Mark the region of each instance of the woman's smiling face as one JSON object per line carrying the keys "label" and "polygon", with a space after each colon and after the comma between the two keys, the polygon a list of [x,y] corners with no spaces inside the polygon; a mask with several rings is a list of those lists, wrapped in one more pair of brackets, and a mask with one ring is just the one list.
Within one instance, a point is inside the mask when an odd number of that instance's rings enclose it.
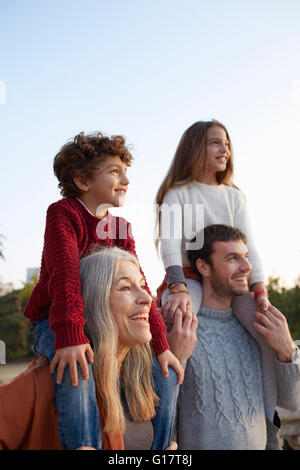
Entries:
{"label": "woman's smiling face", "polygon": [[119,352],[127,352],[131,347],[151,341],[150,325],[149,322],[149,313],[152,301],[151,297],[146,290],[146,282],[137,265],[130,261],[126,260],[121,260],[118,264],[116,268],[112,289],[110,295],[110,308],[115,321],[117,325],[119,334],[118,338]]}

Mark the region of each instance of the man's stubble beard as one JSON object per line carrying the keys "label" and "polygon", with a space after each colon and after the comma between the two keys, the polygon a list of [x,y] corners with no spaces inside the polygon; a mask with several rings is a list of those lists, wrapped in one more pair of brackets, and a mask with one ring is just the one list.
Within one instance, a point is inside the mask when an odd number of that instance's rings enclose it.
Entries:
{"label": "man's stubble beard", "polygon": [[233,299],[233,297],[247,294],[249,291],[249,289],[245,287],[245,288],[235,288],[227,282],[226,282],[221,278],[219,276],[217,272],[212,265],[211,270],[211,285],[216,295],[216,296],[224,298],[229,298]]}

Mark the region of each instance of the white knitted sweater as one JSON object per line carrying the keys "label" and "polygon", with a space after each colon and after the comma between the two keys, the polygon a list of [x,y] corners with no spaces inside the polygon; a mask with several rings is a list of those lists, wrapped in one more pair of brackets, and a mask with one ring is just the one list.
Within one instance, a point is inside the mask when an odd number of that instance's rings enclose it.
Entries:
{"label": "white knitted sweater", "polygon": [[[171,266],[189,266],[189,262],[186,255],[186,245],[195,235],[200,230],[209,225],[216,224],[224,224],[239,228],[247,236],[247,245],[249,252],[249,260],[253,268],[249,279],[250,285],[259,282],[264,282],[264,274],[261,262],[254,243],[248,214],[246,201],[245,197],[241,191],[235,188],[221,184],[217,186],[209,185],[195,181],[181,186],[173,186],[166,194],[163,201],[164,207],[173,206],[178,214],[177,210],[180,206],[182,217],[182,233],[179,229],[179,217],[168,217],[168,211],[162,210],[161,215],[164,226],[168,226],[169,233],[164,232],[162,236],[167,235],[166,239],[161,237],[160,250],[165,269]],[[204,210],[204,221],[200,215],[202,207]]]}

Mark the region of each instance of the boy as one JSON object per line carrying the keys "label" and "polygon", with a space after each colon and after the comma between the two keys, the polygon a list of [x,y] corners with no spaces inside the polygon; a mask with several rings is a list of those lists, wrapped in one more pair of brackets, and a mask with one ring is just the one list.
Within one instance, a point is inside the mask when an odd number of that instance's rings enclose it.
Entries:
{"label": "boy", "polygon": [[[48,357],[54,378],[58,416],[60,441],[63,449],[101,449],[101,434],[92,372],[93,352],[84,331],[85,320],[83,315],[84,305],[81,294],[81,286],[79,270],[79,259],[95,244],[117,246],[136,254],[134,241],[131,235],[130,223],[121,218],[112,216],[106,209],[111,206],[118,207],[124,204],[129,181],[125,173],[133,158],[125,145],[125,139],[121,136],[106,137],[99,133],[88,135],[81,133],[73,141],[64,145],[54,160],[54,173],[58,179],[63,199],[49,206],[47,214],[40,278],[29,299],[24,314],[31,321],[35,348],[40,355]],[[165,335],[166,327],[153,301],[149,318],[152,337],[152,346],[163,371],[163,376],[168,377],[168,366],[172,366],[178,374],[178,383],[182,382],[183,370],[179,362],[170,351]],[[157,437],[154,423],[154,434],[157,445],[163,445],[158,434],[163,432],[162,420],[158,420]],[[164,387],[164,381],[159,379],[160,384]],[[77,361],[81,367],[77,369]]]}

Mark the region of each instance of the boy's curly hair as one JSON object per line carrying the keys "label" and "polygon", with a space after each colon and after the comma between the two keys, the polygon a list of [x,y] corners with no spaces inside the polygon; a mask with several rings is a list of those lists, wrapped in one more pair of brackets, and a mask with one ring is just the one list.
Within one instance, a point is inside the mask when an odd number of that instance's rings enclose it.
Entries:
{"label": "boy's curly hair", "polygon": [[73,141],[67,143],[63,146],[55,157],[53,167],[55,175],[59,182],[58,186],[63,197],[76,197],[80,195],[80,191],[73,181],[74,177],[80,174],[87,178],[91,178],[95,170],[99,169],[99,163],[105,160],[105,156],[119,156],[121,160],[128,166],[130,166],[133,158],[125,143],[125,138],[119,135],[108,137],[99,132],[86,135],[82,131],[74,137]]}

